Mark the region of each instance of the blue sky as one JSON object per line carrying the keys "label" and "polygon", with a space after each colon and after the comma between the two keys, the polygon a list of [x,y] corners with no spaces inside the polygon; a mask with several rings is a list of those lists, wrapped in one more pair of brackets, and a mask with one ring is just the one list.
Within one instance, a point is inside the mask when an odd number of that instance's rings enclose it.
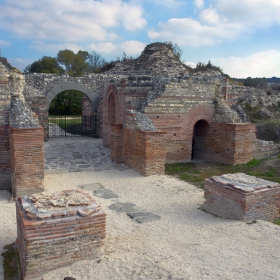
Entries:
{"label": "blue sky", "polygon": [[209,59],[214,64],[219,66],[232,77],[240,78],[253,77],[280,77],[280,0],[133,0],[129,1],[115,0],[32,0],[0,0],[0,44],[2,56],[6,57],[11,64],[22,70],[27,65],[45,55],[55,57],[59,50],[70,49],[74,51],[85,50],[89,52],[98,51],[107,61],[122,56],[123,51],[130,56],[139,55],[146,45],[155,42],[170,42],[177,43],[183,51],[183,59],[187,65],[195,65],[199,61],[208,63]]}

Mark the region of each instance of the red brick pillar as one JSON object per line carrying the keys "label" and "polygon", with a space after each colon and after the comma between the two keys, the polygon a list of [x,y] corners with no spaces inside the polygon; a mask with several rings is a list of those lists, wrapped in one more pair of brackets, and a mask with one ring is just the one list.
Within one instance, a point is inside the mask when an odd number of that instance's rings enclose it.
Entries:
{"label": "red brick pillar", "polygon": [[44,139],[44,131],[42,127],[32,128],[14,128],[10,127],[10,141],[11,163],[11,175],[12,173],[11,180],[13,196],[21,196],[43,191],[44,169],[44,155],[43,151]]}
{"label": "red brick pillar", "polygon": [[164,174],[165,172],[166,148],[166,132],[157,132],[145,131],[130,129],[125,128],[123,135],[123,157],[125,164],[132,168],[141,174],[145,176]]}
{"label": "red brick pillar", "polygon": [[9,133],[8,125],[0,125],[0,189],[10,189],[11,187],[11,169],[10,154]]}
{"label": "red brick pillar", "polygon": [[123,132],[122,134],[123,128],[122,124],[111,124],[111,134],[110,141],[111,159],[116,163],[122,163],[123,161],[122,152],[123,154],[122,148]]}
{"label": "red brick pillar", "polygon": [[145,146],[145,154],[144,152],[145,158],[144,156],[145,167],[142,173],[145,176],[165,174],[165,170],[166,148],[166,137],[165,139],[166,132],[153,132],[141,131],[141,136],[145,143],[144,148]]}

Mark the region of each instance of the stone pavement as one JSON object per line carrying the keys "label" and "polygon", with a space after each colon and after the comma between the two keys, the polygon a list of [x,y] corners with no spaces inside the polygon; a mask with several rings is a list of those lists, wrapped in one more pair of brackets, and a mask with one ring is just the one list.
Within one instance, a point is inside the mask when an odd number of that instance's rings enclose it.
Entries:
{"label": "stone pavement", "polygon": [[126,170],[130,168],[122,164],[116,164],[110,160],[110,149],[103,146],[103,140],[94,138],[82,137],[62,137],[58,138],[50,138],[44,145],[45,169],[45,174],[58,173],[72,172],[93,171],[100,171],[105,170],[116,169],[120,171]]}

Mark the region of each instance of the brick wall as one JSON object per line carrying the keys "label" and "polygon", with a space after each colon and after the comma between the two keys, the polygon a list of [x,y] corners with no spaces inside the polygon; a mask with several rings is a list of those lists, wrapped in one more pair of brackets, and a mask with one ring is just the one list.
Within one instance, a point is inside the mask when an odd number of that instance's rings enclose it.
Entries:
{"label": "brick wall", "polygon": [[8,125],[0,125],[0,189],[8,189],[8,191],[11,187],[11,170],[10,153],[9,134]]}
{"label": "brick wall", "polygon": [[11,175],[10,156],[9,133],[8,126],[9,122],[8,118],[11,105],[11,98],[9,85],[8,78],[8,73],[6,68],[2,65],[2,61],[0,58],[0,189],[11,189]]}
{"label": "brick wall", "polygon": [[215,176],[205,180],[205,190],[204,194],[206,201],[200,208],[219,217],[240,220],[247,222],[251,222],[259,219],[268,220],[272,220],[279,217],[280,203],[280,184],[263,180],[255,177],[246,175],[242,173],[238,173],[234,174],[230,174],[219,176]]}
{"label": "brick wall", "polygon": [[122,131],[123,133],[122,125],[120,124],[111,124],[111,135],[110,140],[111,138],[110,149],[111,159],[116,163],[121,163],[123,162],[123,158],[122,153],[123,155],[123,151],[122,149],[123,145],[122,140],[123,142],[123,136]]}
{"label": "brick wall", "polygon": [[150,132],[125,128],[123,131],[123,159],[125,164],[145,176],[160,174],[165,174],[165,168],[166,146],[165,132]]}
{"label": "brick wall", "polygon": [[212,123],[207,127],[207,131],[205,131],[204,135],[199,135],[195,136],[195,143],[196,149],[194,153],[195,157],[225,164],[233,165],[246,163],[252,159],[253,159],[254,143],[256,140],[255,128],[254,124],[248,123],[236,124],[216,123]]}
{"label": "brick wall", "polygon": [[13,196],[20,196],[42,191],[44,182],[44,155],[43,151],[44,139],[43,127],[33,128],[12,128],[11,126],[9,131],[10,137],[11,166],[12,180],[11,181]]}
{"label": "brick wall", "polygon": [[[98,256],[99,251],[104,241],[106,230],[106,215],[102,209],[96,203],[91,196],[79,191],[65,191],[61,194],[68,193],[67,197],[73,193],[82,194],[86,199],[89,204],[85,203],[77,204],[76,198],[76,205],[69,204],[65,210],[52,210],[42,213],[36,210],[29,210],[35,206],[32,202],[30,208],[23,209],[22,204],[26,202],[23,198],[16,198],[17,222],[17,244],[20,260],[21,270],[23,279],[32,279],[35,277],[42,277],[43,274],[51,270],[67,266],[77,261]],[[27,200],[27,203],[31,201]]]}

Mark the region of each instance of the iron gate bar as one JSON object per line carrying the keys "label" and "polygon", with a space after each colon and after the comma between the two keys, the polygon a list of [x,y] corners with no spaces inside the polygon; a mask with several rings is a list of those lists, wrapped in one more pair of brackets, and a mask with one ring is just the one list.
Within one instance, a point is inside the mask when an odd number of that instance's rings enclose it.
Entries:
{"label": "iron gate bar", "polygon": [[61,116],[49,116],[49,137],[80,137],[84,136],[97,138],[97,113],[89,116],[67,116],[63,115]]}

